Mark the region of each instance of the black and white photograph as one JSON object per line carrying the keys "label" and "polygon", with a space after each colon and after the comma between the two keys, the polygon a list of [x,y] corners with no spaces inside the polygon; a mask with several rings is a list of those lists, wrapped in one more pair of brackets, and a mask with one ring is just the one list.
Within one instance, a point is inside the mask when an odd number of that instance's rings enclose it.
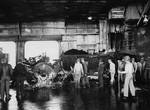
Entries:
{"label": "black and white photograph", "polygon": [[150,110],[150,0],[0,0],[0,110]]}

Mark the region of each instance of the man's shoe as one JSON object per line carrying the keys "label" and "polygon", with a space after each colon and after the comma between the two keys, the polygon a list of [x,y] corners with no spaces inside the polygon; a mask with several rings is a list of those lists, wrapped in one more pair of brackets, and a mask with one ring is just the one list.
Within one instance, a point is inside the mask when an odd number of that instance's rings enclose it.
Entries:
{"label": "man's shoe", "polygon": [[131,98],[133,102],[136,102],[136,97],[135,96],[131,96],[133,97]]}
{"label": "man's shoe", "polygon": [[1,102],[5,102],[5,100],[4,99],[0,99]]}
{"label": "man's shoe", "polygon": [[8,95],[8,97],[6,97],[6,102],[7,102],[11,99]]}
{"label": "man's shoe", "polygon": [[123,101],[125,102],[128,101],[128,97],[123,97],[122,100]]}
{"label": "man's shoe", "polygon": [[83,88],[86,88],[84,85]]}
{"label": "man's shoe", "polygon": [[9,94],[10,99],[12,95]]}

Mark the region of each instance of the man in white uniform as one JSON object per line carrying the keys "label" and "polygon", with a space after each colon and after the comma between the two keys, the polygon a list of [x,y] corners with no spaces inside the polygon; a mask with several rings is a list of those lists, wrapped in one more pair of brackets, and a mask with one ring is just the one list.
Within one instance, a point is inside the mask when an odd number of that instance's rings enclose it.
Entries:
{"label": "man in white uniform", "polygon": [[108,59],[109,66],[109,70],[111,77],[110,83],[113,84],[114,82],[114,78],[116,70],[115,69],[115,65],[112,61],[111,59]]}
{"label": "man in white uniform", "polygon": [[126,61],[125,67],[125,71],[118,71],[119,73],[126,74],[125,78],[124,87],[123,96],[124,94],[124,99],[127,99],[129,95],[129,89],[130,91],[132,96],[134,97],[135,95],[135,87],[133,83],[133,77],[134,69],[133,65],[130,61],[130,57],[129,56],[125,56],[125,63]]}
{"label": "man in white uniform", "polygon": [[74,67],[74,78],[75,84],[75,88],[80,88],[80,84],[81,74],[82,76],[84,72],[83,71],[83,67],[81,63],[80,64],[80,59],[77,59],[77,60]]}

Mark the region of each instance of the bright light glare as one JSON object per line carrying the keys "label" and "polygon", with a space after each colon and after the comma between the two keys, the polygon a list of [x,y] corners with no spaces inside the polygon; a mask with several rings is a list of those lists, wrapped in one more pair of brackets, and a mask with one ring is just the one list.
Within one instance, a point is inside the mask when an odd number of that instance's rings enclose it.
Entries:
{"label": "bright light glare", "polygon": [[59,45],[57,41],[28,41],[25,45],[25,58],[34,57],[45,54],[50,58],[50,62],[53,63],[54,61],[52,60],[60,58],[59,57]]}
{"label": "bright light glare", "polygon": [[4,49],[3,50],[3,53],[8,53],[9,57],[8,59],[8,63],[12,65],[13,69],[15,67],[16,63],[16,44],[13,42],[0,42],[0,48]]}

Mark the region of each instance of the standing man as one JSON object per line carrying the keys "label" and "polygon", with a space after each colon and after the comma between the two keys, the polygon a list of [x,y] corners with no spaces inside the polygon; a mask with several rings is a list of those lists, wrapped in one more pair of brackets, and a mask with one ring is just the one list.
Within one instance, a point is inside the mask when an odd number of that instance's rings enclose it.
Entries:
{"label": "standing man", "polygon": [[144,85],[147,79],[146,70],[145,72],[146,68],[147,65],[144,57],[142,57],[140,61],[141,63],[141,71],[142,83],[144,83]]}
{"label": "standing man", "polygon": [[98,73],[99,85],[100,88],[103,87],[103,74],[105,65],[104,64],[103,60],[100,58],[99,61],[98,69]]}
{"label": "standing man", "polygon": [[5,102],[4,97],[6,93],[6,101],[11,100],[10,99],[9,93],[9,89],[10,83],[9,83],[12,73],[12,69],[11,65],[7,63],[7,58],[6,57],[2,59],[2,64],[0,66],[0,73],[1,87],[1,98],[3,102],[4,100]]}
{"label": "standing man", "polygon": [[109,66],[109,70],[111,78],[110,83],[113,84],[114,83],[114,79],[116,78],[114,78],[116,70],[115,69],[115,65],[112,61],[112,59],[108,59]]}
{"label": "standing man", "polygon": [[17,99],[21,98],[23,96],[24,88],[24,82],[26,78],[27,71],[24,64],[23,64],[21,59],[19,59],[17,64],[14,69],[13,75],[17,89],[16,94]]}
{"label": "standing man", "polygon": [[88,72],[88,68],[87,64],[84,59],[85,58],[81,58],[81,63],[83,67],[84,76],[83,76],[82,80],[83,88],[85,88],[87,87],[85,86],[90,87],[89,80],[87,76]]}
{"label": "standing man", "polygon": [[[121,89],[122,85],[121,85],[123,81],[123,77],[122,74],[121,74],[118,72],[118,95],[120,98]],[[124,71],[124,62],[123,61],[118,59],[117,61],[118,63],[118,69],[117,67],[118,71],[123,71]]]}
{"label": "standing man", "polygon": [[80,81],[81,77],[83,74],[83,68],[81,62],[80,64],[80,59],[78,58],[75,64],[74,69],[74,78],[75,84],[75,88],[80,88]]}
{"label": "standing man", "polygon": [[142,64],[140,58],[139,61],[137,63],[137,68],[136,81],[137,79],[136,83],[141,85],[142,83]]}
{"label": "standing man", "polygon": [[132,96],[135,97],[135,87],[133,83],[133,77],[134,69],[133,65],[130,61],[130,57],[129,56],[125,56],[125,63],[126,61],[125,67],[125,71],[118,71],[118,72],[126,75],[125,78],[124,87],[124,91],[123,92],[124,98],[122,99],[126,100],[127,100],[127,99],[129,95],[129,89],[130,91]]}
{"label": "standing man", "polygon": [[134,68],[133,79],[134,83],[136,81],[136,77],[137,67],[137,63],[135,62],[135,58],[133,58],[131,59],[131,63],[132,63]]}
{"label": "standing man", "polygon": [[4,57],[3,49],[0,47],[0,64],[1,62]]}

